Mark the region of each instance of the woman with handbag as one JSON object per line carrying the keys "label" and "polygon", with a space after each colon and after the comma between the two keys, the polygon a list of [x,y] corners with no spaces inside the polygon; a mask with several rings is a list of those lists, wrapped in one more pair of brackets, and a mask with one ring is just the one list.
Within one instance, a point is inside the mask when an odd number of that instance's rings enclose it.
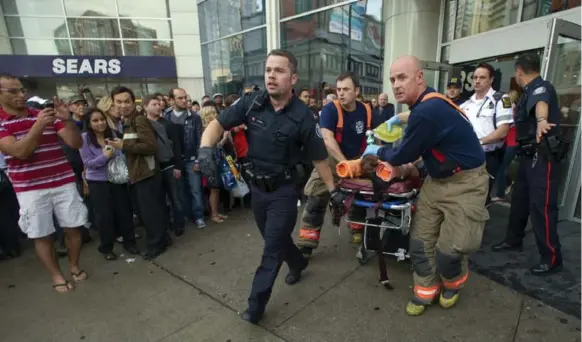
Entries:
{"label": "woman with handbag", "polygon": [[80,150],[85,169],[85,177],[88,187],[90,200],[92,202],[101,242],[98,250],[106,260],[115,260],[117,257],[113,250],[117,231],[123,236],[123,248],[130,254],[138,254],[134,237],[133,216],[130,198],[127,185],[128,178],[127,173],[127,167],[122,153],[106,143],[107,139],[118,138],[119,134],[108,126],[106,115],[99,108],[89,108],[85,117],[85,131],[82,135],[83,144]]}

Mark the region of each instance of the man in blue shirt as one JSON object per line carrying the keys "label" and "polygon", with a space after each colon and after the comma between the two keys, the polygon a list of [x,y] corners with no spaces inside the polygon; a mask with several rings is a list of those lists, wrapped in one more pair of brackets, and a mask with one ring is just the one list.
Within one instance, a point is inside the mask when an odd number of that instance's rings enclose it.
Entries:
{"label": "man in blue shirt", "polygon": [[[336,81],[338,99],[326,104],[322,109],[319,122],[320,134],[323,138],[329,154],[329,160],[336,179],[335,167],[338,162],[359,158],[366,147],[366,131],[376,127],[380,122],[374,125],[372,111],[368,105],[356,100],[360,92],[360,83],[359,78],[354,72],[346,72],[339,75]],[[315,169],[304,187],[304,193],[308,198],[302,217],[302,223],[297,241],[297,245],[304,257],[309,258],[312,253],[313,249],[317,248],[320,236],[320,232],[328,206],[330,196],[325,185]],[[361,232],[364,226],[357,224],[349,224],[352,231],[352,242],[358,245],[361,241]],[[365,218],[365,212],[355,209],[349,216],[359,222]]]}
{"label": "man in blue shirt", "polygon": [[399,114],[388,121],[387,125],[408,123],[402,143],[395,148],[370,145],[363,154],[375,154],[394,167],[393,177],[398,177],[402,166],[422,158],[428,174],[419,197],[410,232],[410,257],[414,271],[414,295],[405,309],[409,315],[420,315],[440,293],[439,304],[445,308],[451,307],[458,301],[458,290],[465,284],[468,274],[468,256],[480,247],[485,222],[489,217],[485,208],[488,186],[488,176],[485,169],[485,154],[470,123],[457,105],[426,85],[419,59],[405,55],[394,62],[390,71],[390,81],[397,101],[408,105],[411,111],[407,114]]}

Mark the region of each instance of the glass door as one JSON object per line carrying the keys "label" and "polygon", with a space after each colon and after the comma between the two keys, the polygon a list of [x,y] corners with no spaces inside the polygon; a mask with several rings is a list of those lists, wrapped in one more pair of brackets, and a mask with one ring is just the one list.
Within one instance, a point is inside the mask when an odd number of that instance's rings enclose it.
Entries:
{"label": "glass door", "polygon": [[580,167],[581,163],[580,152],[581,135],[580,128],[581,86],[580,72],[581,68],[581,26],[564,20],[554,18],[551,23],[548,42],[544,52],[544,59],[542,77],[553,84],[556,89],[561,110],[561,134],[571,142],[568,155],[562,162],[560,188],[559,193],[560,219],[567,220],[581,220],[574,218],[579,197],[581,184],[580,179]]}

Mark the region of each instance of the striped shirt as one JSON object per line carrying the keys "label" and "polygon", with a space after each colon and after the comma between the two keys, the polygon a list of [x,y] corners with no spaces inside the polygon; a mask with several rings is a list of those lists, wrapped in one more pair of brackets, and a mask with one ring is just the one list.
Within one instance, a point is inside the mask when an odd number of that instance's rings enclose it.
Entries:
{"label": "striped shirt", "polygon": [[[75,182],[75,176],[72,169],[67,160],[58,139],[57,132],[65,127],[63,122],[57,118],[53,124],[46,126],[37,148],[27,159],[23,160],[10,156],[5,155],[5,159],[7,166],[8,174],[16,193],[34,190],[54,188],[70,183]],[[36,117],[39,112],[30,108],[28,109],[29,117],[18,117],[7,114],[4,110],[0,108],[0,139],[7,137],[12,136],[19,140],[25,137],[36,121]]]}

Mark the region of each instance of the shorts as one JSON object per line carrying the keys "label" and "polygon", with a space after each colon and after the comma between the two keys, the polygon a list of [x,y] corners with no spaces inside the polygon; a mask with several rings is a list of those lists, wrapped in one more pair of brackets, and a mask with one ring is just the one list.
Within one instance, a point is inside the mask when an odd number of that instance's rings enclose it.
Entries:
{"label": "shorts", "polygon": [[32,239],[45,237],[54,233],[55,229],[53,217],[56,219],[59,225],[64,228],[73,228],[82,227],[88,222],[88,211],[83,202],[75,183],[70,183],[54,188],[28,191],[16,193],[20,207],[20,214],[19,225],[22,232]]}

